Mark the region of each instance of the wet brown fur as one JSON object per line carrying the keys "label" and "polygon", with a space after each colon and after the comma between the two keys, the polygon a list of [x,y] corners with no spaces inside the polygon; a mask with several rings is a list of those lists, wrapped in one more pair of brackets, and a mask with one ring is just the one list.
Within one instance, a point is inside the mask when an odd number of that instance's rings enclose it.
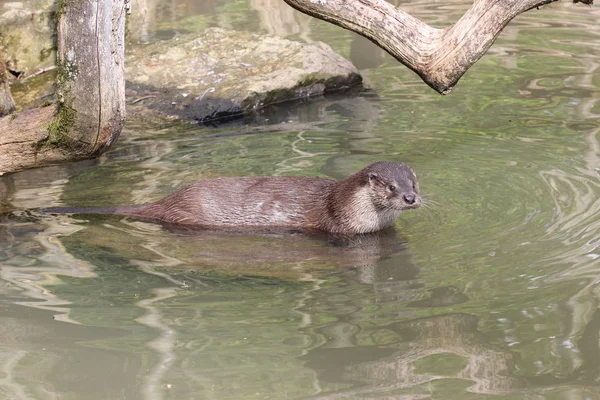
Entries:
{"label": "wet brown fur", "polygon": [[421,201],[416,177],[412,169],[404,164],[388,162],[376,162],[342,180],[305,177],[230,177],[203,180],[187,186],[159,201],[145,205],[118,207],[107,209],[48,209],[44,211],[56,212],[117,214],[194,227],[245,229],[249,228],[288,229],[307,231],[322,231],[348,235],[371,232],[390,226],[403,210],[418,207]]}

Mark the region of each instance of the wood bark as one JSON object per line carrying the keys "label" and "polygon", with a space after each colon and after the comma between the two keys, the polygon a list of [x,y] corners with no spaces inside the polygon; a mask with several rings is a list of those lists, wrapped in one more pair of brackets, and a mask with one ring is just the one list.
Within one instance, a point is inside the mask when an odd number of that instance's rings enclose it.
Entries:
{"label": "wood bark", "polygon": [[442,94],[449,93],[467,70],[487,51],[506,24],[519,14],[532,9],[557,0],[475,0],[471,8],[453,25],[444,29],[436,29],[383,0],[283,0],[288,4],[302,12],[361,34],[380,46],[402,63],[415,72],[432,88]]}
{"label": "wood bark", "polygon": [[30,110],[0,119],[0,175],[29,168],[96,157],[107,149],[117,138],[123,126],[125,109],[125,92],[124,67],[125,13],[123,0],[61,0],[57,12],[59,20],[57,28],[58,42],[57,64],[58,70],[56,104],[43,108]]}

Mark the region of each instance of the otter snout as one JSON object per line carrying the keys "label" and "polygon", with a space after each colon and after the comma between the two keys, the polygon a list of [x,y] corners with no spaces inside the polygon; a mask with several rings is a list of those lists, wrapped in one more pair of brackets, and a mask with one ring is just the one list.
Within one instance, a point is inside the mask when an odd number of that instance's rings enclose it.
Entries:
{"label": "otter snout", "polygon": [[421,203],[421,199],[419,195],[415,193],[410,193],[402,195],[402,198],[405,203],[409,205],[409,208],[414,208],[419,207],[420,203]]}
{"label": "otter snout", "polygon": [[403,197],[404,201],[409,204],[414,204],[416,201],[417,196],[416,195],[411,193],[412,194],[405,194]]}

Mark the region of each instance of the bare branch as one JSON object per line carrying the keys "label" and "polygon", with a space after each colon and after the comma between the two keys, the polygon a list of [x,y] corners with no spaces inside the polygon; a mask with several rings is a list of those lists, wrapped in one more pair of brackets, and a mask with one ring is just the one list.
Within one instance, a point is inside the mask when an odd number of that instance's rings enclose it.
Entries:
{"label": "bare branch", "polygon": [[434,28],[383,0],[283,0],[288,4],[302,12],[335,24],[363,35],[387,51],[399,61],[418,74],[428,85],[441,94],[449,93],[466,71],[488,50],[507,23],[520,13],[557,0],[476,0],[471,8],[451,27],[444,29]]}

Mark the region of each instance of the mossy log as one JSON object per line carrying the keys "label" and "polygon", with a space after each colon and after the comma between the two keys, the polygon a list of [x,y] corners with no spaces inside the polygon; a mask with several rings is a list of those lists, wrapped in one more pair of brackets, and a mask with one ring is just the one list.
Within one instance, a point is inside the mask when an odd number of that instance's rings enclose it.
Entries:
{"label": "mossy log", "polygon": [[57,16],[57,64],[58,68],[56,104],[0,118],[0,175],[30,168],[91,158],[101,154],[118,138],[124,122],[125,106],[124,49],[126,12],[123,0],[63,0],[58,3]]}

